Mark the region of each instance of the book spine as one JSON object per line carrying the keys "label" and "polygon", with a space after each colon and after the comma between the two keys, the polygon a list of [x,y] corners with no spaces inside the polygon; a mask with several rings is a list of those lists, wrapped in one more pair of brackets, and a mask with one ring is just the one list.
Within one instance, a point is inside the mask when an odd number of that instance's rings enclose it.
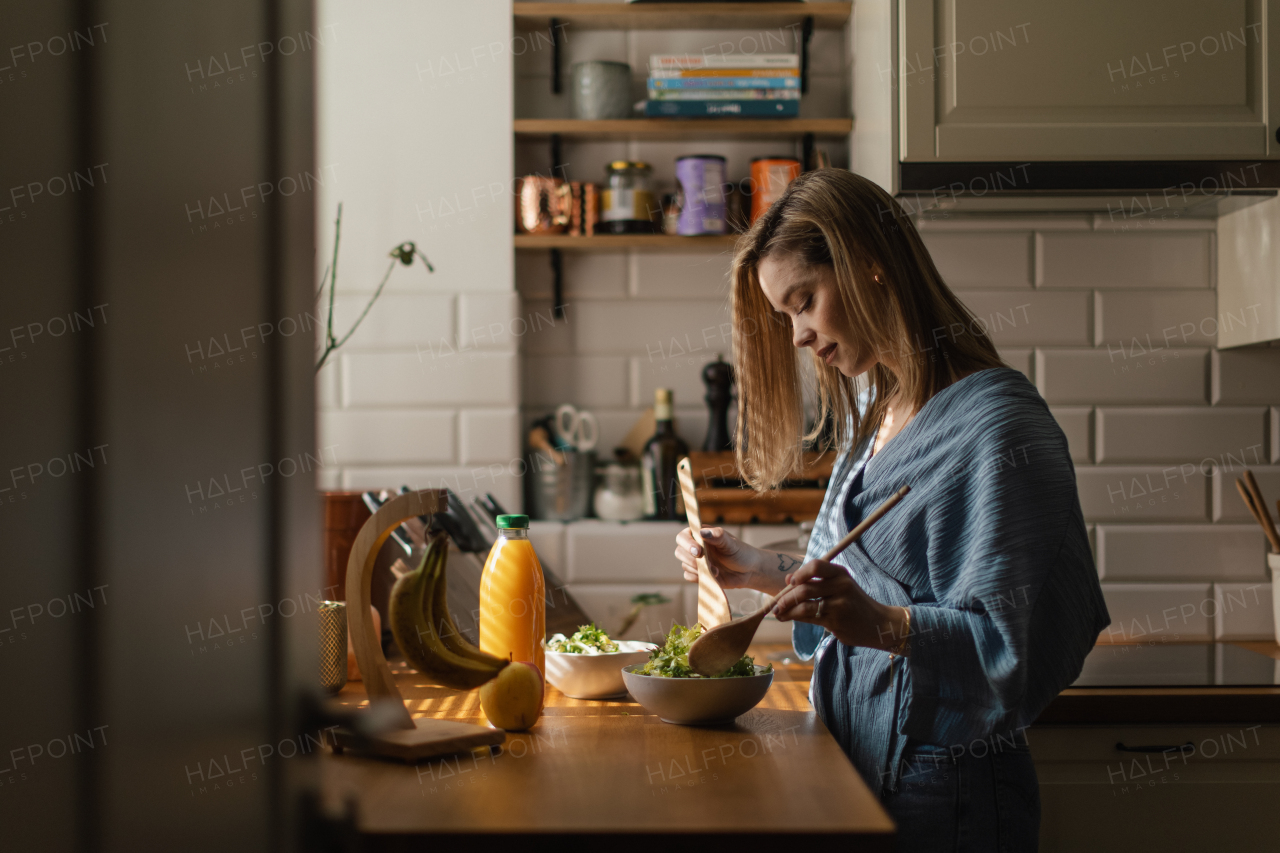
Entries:
{"label": "book spine", "polygon": [[650,57],[650,67],[656,69],[743,68],[799,68],[799,56],[794,54],[757,54],[753,55],[741,54],[713,55],[671,55],[655,54]]}
{"label": "book spine", "polygon": [[645,107],[646,117],[720,117],[789,118],[796,117],[799,112],[799,100],[705,100],[689,101],[675,100],[647,100]]}
{"label": "book spine", "polygon": [[697,100],[799,100],[801,96],[799,89],[688,89],[682,90],[648,89],[649,99],[660,100],[690,101]]}
{"label": "book spine", "polygon": [[654,89],[678,90],[687,89],[701,90],[710,89],[799,89],[799,77],[738,77],[718,76],[671,79],[653,77],[649,78],[649,88]]}
{"label": "book spine", "polygon": [[768,68],[760,69],[738,68],[717,68],[683,69],[655,69],[650,71],[650,76],[654,78],[667,79],[690,79],[726,77],[774,78],[799,78],[799,70],[792,68]]}

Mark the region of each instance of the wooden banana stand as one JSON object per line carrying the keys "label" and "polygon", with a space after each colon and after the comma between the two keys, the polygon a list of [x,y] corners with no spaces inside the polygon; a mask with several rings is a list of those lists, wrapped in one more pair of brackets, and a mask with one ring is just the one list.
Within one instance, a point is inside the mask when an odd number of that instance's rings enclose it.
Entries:
{"label": "wooden banana stand", "polygon": [[345,729],[335,730],[335,753],[350,749],[398,759],[411,763],[480,746],[504,743],[505,732],[499,729],[454,721],[411,717],[381,649],[380,639],[375,634],[370,616],[372,575],[377,555],[393,529],[408,518],[430,515],[447,509],[446,490],[421,490],[401,494],[386,502],[362,526],[353,544],[348,563],[346,581],[347,618],[353,647],[370,703],[391,700],[399,710],[398,728],[375,735],[364,735]]}

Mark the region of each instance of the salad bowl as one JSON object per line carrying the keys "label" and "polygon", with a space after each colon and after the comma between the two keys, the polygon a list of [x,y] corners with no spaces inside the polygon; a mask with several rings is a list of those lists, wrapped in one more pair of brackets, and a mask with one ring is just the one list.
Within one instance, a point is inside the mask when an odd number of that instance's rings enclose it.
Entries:
{"label": "salad bowl", "polygon": [[643,663],[622,668],[622,678],[628,691],[648,712],[655,714],[665,722],[686,725],[709,725],[729,722],[755,707],[765,697],[773,678],[772,668],[753,665],[755,675],[713,678],[691,677],[668,677],[638,674]]}
{"label": "salad bowl", "polygon": [[617,640],[616,645],[620,648],[615,652],[600,652],[593,649],[588,653],[574,653],[554,651],[548,648],[545,652],[546,675],[548,681],[568,697],[582,699],[597,699],[624,695],[627,691],[622,674],[623,667],[646,662],[655,644],[639,641]]}

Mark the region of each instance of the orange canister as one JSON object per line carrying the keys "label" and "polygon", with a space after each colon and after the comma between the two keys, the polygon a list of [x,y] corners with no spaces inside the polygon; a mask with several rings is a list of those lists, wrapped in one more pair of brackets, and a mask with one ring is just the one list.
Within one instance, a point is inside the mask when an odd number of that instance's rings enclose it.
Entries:
{"label": "orange canister", "polygon": [[481,649],[500,658],[534,663],[545,677],[545,589],[542,569],[528,536],[528,515],[499,515],[497,519],[498,535],[483,568],[480,581],[479,645]]}
{"label": "orange canister", "polygon": [[799,159],[788,157],[762,157],[751,160],[751,223],[762,214],[780,197],[791,182],[801,174],[801,165]]}

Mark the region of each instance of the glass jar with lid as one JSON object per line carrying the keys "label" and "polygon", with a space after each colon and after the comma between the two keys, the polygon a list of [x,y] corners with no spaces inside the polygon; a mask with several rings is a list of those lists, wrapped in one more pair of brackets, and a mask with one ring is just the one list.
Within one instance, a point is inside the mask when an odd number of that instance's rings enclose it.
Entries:
{"label": "glass jar with lid", "polygon": [[606,182],[601,194],[600,232],[608,233],[658,233],[661,211],[652,188],[652,166],[646,162],[618,160],[606,165]]}

